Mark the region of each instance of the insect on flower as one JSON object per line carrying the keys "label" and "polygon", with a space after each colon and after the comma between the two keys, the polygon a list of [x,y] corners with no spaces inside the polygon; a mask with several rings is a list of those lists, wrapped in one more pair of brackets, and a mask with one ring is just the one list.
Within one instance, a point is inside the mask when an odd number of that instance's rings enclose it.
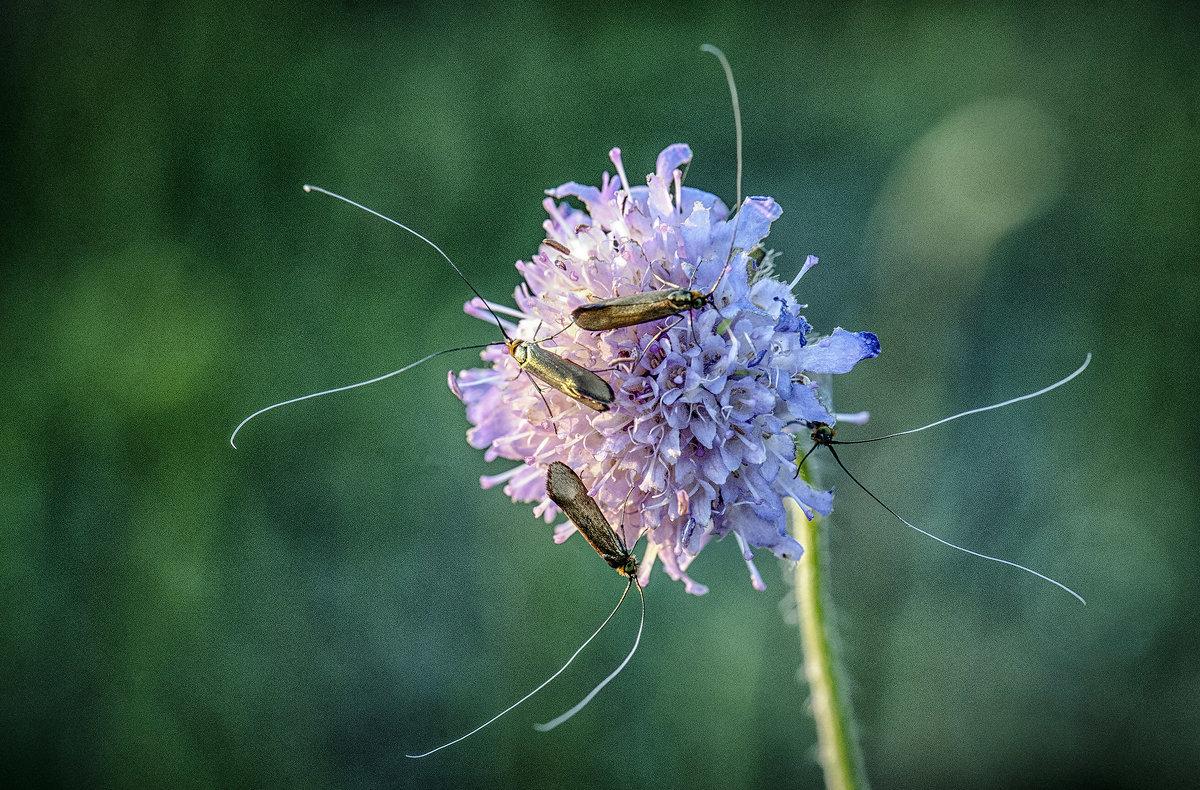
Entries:
{"label": "insect on flower", "polygon": [[582,328],[593,331],[610,330],[653,321],[703,307],[710,303],[719,281],[707,294],[694,290],[678,287],[606,299],[579,306],[572,311],[572,317],[576,324]]}
{"label": "insect on flower", "polygon": [[578,475],[565,464],[555,461],[548,467],[546,488],[548,496],[568,517],[597,553],[613,568],[632,582],[637,575],[638,563],[626,546],[621,536],[614,531]]}
{"label": "insect on flower", "polygon": [[561,668],[532,691],[491,719],[464,735],[421,754],[405,755],[411,758],[422,758],[460,742],[488,726],[530,698],[561,674],[608,623],[620,608],[632,587],[636,584],[641,602],[641,618],[633,647],[620,665],[571,709],[548,723],[535,725],[539,731],[548,731],[567,721],[590,702],[629,663],[639,646],[645,620],[645,598],[637,579],[638,563],[626,546],[620,534],[613,529],[579,477],[569,466],[557,461],[549,465],[546,476],[546,493],[565,512],[596,551],[606,562],[628,580],[625,589],[613,610],[594,633],[576,651]]}
{"label": "insect on flower", "polygon": [[[1080,367],[1067,376],[1052,384],[1034,392],[1012,398],[998,403],[961,412],[917,428],[906,430],[868,439],[847,441],[834,439],[836,431],[830,424],[818,421],[803,423],[810,431],[809,437],[814,445],[796,462],[795,476],[799,476],[806,460],[818,447],[826,447],[838,465],[852,481],[890,514],[910,528],[949,547],[983,559],[1016,567],[1053,584],[1064,590],[1086,605],[1084,598],[1067,586],[1035,570],[1011,561],[983,554],[947,541],[914,525],[899,515],[859,481],[847,468],[836,451],[833,445],[865,444],[919,432],[966,416],[996,409],[1041,396],[1065,384],[1080,375],[1090,365],[1091,357],[1089,353]],[[798,445],[801,440],[799,434],[796,438]]]}
{"label": "insect on flower", "polygon": [[[748,259],[760,264],[767,253],[762,247],[747,251],[737,250],[731,244],[725,265],[709,292],[703,292],[690,287],[672,286],[651,291],[601,299],[576,307],[571,314],[573,322],[585,330],[600,331],[616,329],[649,322],[714,305],[714,297],[721,280],[732,267],[735,254],[744,252]],[[731,94],[736,133],[737,165],[737,203],[741,200],[742,134],[739,102],[731,68],[723,53],[715,47],[705,44],[701,49],[717,57],[725,73]],[[548,242],[565,254],[570,254],[569,248]],[[669,326],[659,331],[660,336]],[[736,237],[736,220],[733,233]]]}
{"label": "insect on flower", "polygon": [[[683,184],[683,167],[693,156],[687,145],[665,147],[643,186],[629,180],[619,148],[609,152],[617,177],[605,173],[599,187],[570,182],[547,192],[544,241],[536,255],[516,265],[527,284],[514,295],[521,325],[563,325],[585,304],[630,305],[603,300],[642,294],[661,283],[714,283],[710,297],[716,309],[701,310],[661,328],[641,320],[611,331],[564,331],[555,347],[571,358],[632,362],[613,369],[614,409],[602,414],[576,410],[558,417],[558,434],[526,420],[512,403],[511,382],[495,365],[503,358],[493,349],[480,354],[487,366],[450,375],[450,387],[466,404],[469,442],[492,459],[505,458],[520,462],[505,472],[480,479],[484,488],[500,484],[514,501],[535,502],[534,513],[551,522],[560,508],[546,493],[540,469],[561,460],[589,481],[600,510],[613,513],[628,496],[627,531],[647,537],[647,548],[639,563],[638,580],[644,586],[655,564],[698,595],[707,589],[688,576],[687,568],[709,542],[733,534],[757,589],[766,588],[753,562],[753,548],[765,549],[784,559],[797,560],[804,549],[787,531],[784,498],[792,498],[808,513],[830,513],[833,495],[792,476],[797,450],[786,427],[797,422],[835,421],[817,395],[817,376],[849,372],[860,361],[880,354],[876,335],[836,328],[826,337],[814,337],[792,290],[817,261],[809,255],[790,284],[776,279],[763,259],[763,240],[783,211],[771,197],[745,197],[732,213],[716,195]],[[570,520],[556,529],[555,540],[563,541],[578,528]],[[634,299],[632,312],[638,319],[657,313]]]}
{"label": "insect on flower", "polygon": [[[440,247],[418,232],[399,222],[343,196],[320,187],[305,185],[305,192],[318,192],[340,200],[397,226],[413,235],[430,246],[445,259],[482,304],[504,337],[503,341],[493,344],[463,346],[435,352],[399,369],[371,379],[286,400],[263,408],[246,417],[235,429],[230,438],[230,443],[236,448],[235,440],[239,431],[251,420],[267,411],[297,402],[373,384],[395,376],[443,354],[503,344],[521,373],[538,379],[595,411],[607,411],[615,397],[611,386],[594,372],[543,348],[541,344],[555,335],[535,341],[511,336],[505,327],[510,325],[501,319],[493,305],[482,298],[460,269]],[[540,388],[533,383],[553,421],[554,413]]]}

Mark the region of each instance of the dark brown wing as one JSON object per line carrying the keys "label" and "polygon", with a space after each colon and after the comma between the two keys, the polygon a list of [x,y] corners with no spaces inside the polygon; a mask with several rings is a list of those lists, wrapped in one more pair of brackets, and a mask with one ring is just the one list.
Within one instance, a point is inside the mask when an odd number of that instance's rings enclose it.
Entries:
{"label": "dark brown wing", "polygon": [[656,320],[678,314],[683,311],[667,297],[678,289],[671,288],[621,297],[607,299],[575,308],[572,313],[572,318],[577,325],[586,330],[599,331],[620,328]]}
{"label": "dark brown wing", "polygon": [[615,398],[613,390],[606,381],[593,372],[542,348],[535,343],[525,342],[524,347],[529,355],[523,369],[540,379],[552,387],[598,411],[606,411]]}
{"label": "dark brown wing", "polygon": [[609,524],[594,499],[588,495],[587,489],[577,474],[567,465],[557,461],[550,464],[547,475],[547,493],[575,525],[579,531],[596,551],[611,567],[620,570],[626,566],[630,558],[628,550]]}

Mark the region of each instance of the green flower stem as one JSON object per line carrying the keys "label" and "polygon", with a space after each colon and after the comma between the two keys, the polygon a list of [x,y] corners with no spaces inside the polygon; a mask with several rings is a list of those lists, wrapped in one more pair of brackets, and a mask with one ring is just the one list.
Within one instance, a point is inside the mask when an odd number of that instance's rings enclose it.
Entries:
{"label": "green flower stem", "polygon": [[866,790],[868,784],[855,743],[851,708],[835,655],[835,637],[830,610],[823,586],[827,562],[825,558],[826,543],[821,528],[824,520],[819,516],[810,522],[792,501],[786,500],[791,533],[806,549],[795,569],[794,585],[802,639],[805,671],[810,690],[810,707],[816,723],[820,761],[828,790]]}

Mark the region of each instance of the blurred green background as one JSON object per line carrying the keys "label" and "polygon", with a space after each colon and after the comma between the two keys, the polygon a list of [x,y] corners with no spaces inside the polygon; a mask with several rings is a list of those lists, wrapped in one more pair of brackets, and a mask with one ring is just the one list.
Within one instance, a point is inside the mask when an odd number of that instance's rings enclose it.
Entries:
{"label": "blurred green background", "polygon": [[0,679],[4,775],[22,785],[219,787],[574,786],[709,787],[821,786],[786,576],[765,557],[766,593],[752,591],[734,544],[710,546],[692,570],[713,592],[696,599],[658,573],[649,585],[647,634],[631,667],[571,723],[547,735],[531,729],[573,703],[625,655],[637,624],[630,607],[556,684],[469,743],[416,763],[403,757],[471,729],[552,673],[610,609],[622,582],[578,539],[556,547],[547,526],[476,479],[508,467],[466,447],[463,408],[445,388],[445,367],[471,367],[470,352],[372,388],[276,411],[250,424],[233,452],[226,437],[241,418],[274,400],[374,376],[438,348],[494,338],[460,309],[469,294],[430,250],[380,221],[300,189],[307,181],[346,193],[421,230],[446,248],[485,294],[506,300],[519,280],[512,266],[541,240],[542,190],[570,180],[596,184],[616,144],[635,180],[669,142],[694,147],[688,184],[733,197],[734,139],[725,80],[700,43],[722,46],[735,69],[746,119],[746,192],[776,196],[786,211],[769,238],[789,279],[808,252],[822,257],[798,291],[814,327],[876,330],[885,352],[838,381],[841,410],[872,409],[873,423],[843,437],[876,435],[1043,387],[1095,353],[1089,373],[1049,397],[891,442],[844,449],[849,468],[901,513],[937,534],[1051,573],[1089,598],[1087,608],[1027,574],[959,555],[902,527],[832,468],[823,475],[838,487],[830,571],[867,767],[875,787],[1178,787],[1200,774],[1196,388],[1200,18],[1184,6],[1016,4],[742,8],[723,2],[628,11],[583,4],[564,12],[522,2],[459,10],[348,4],[30,4],[10,12],[3,38],[3,419],[0,423]]}

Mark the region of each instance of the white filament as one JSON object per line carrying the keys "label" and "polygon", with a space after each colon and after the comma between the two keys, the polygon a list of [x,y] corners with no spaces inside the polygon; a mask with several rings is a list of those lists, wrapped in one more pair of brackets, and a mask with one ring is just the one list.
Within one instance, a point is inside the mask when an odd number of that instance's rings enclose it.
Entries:
{"label": "white filament", "polygon": [[[404,756],[415,759],[422,758],[462,741],[478,732],[505,715],[533,696],[561,674],[604,628],[616,613],[627,596],[629,584],[614,609],[605,619],[600,626],[575,652],[560,669],[523,697],[480,726],[457,738],[421,754],[407,754]],[[644,621],[644,597],[643,599],[643,623]],[[642,633],[639,627],[638,639]]]}
{"label": "white filament", "polygon": [[638,647],[644,626],[645,614],[645,606],[644,595],[640,584],[636,579],[630,578],[631,583],[636,584],[642,601],[642,612],[638,632],[633,647],[627,656],[615,670],[587,694],[582,700],[569,710],[551,721],[543,724],[536,724],[535,729],[542,732],[551,730],[570,719],[587,705],[603,688],[621,672],[632,658]]}
{"label": "white filament", "polygon": [[[890,434],[866,441],[872,441],[915,433],[937,426],[962,417],[999,408],[1043,395],[1069,382],[1081,374],[1089,365],[1093,355],[1089,352],[1081,366],[1066,377],[1040,390],[990,405],[969,410],[944,418],[923,426]],[[838,442],[844,444],[863,443],[859,441]]]}

